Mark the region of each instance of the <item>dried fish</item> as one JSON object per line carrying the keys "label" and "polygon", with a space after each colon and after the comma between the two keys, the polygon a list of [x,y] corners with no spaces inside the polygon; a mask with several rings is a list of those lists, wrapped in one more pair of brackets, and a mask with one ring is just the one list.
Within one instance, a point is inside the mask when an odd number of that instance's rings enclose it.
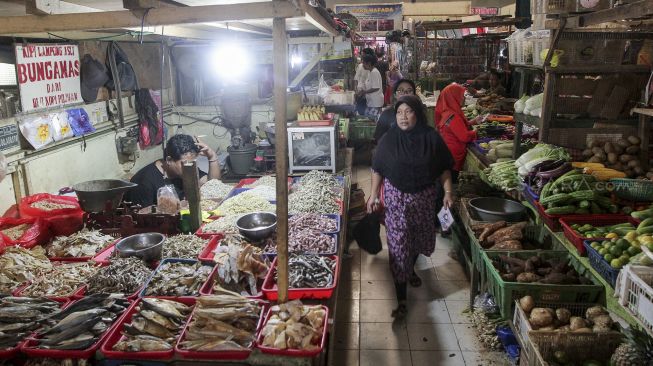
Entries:
{"label": "dried fish", "polygon": [[99,230],[83,230],[68,236],[59,236],[54,239],[51,244],[47,246],[47,255],[51,257],[92,257],[110,244],[116,239],[111,236],[102,234]]}
{"label": "dried fish", "polygon": [[146,296],[198,296],[200,287],[203,285],[212,270],[211,266],[202,265],[198,262],[192,264],[180,262],[165,262],[156,272],[149,283],[145,293]]}
{"label": "dried fish", "polygon": [[0,230],[1,233],[5,235],[10,239],[13,241],[17,240],[23,236],[24,234],[31,226],[30,224],[21,224]]}
{"label": "dried fish", "polygon": [[135,313],[133,314],[130,322],[125,324],[123,328],[123,338],[113,346],[113,350],[125,352],[152,351],[162,351],[171,350],[183,327],[184,322],[191,312],[193,307],[185,305],[179,302],[161,299],[151,298],[143,298]]}
{"label": "dried fish", "polygon": [[336,200],[342,199],[342,188],[336,178],[331,174],[319,171],[311,171],[302,178],[288,198],[288,209],[291,214],[307,213],[336,214],[340,212],[340,208]]}
{"label": "dried fish", "polygon": [[40,359],[29,359],[25,362],[24,366],[88,366],[91,364],[88,360],[82,359],[58,359],[42,358]]}
{"label": "dried fish", "polygon": [[119,297],[108,295],[92,295],[74,303],[51,318],[57,322],[53,326],[38,333],[35,339],[37,348],[65,350],[78,350],[85,349],[96,343],[105,332],[110,328],[112,324],[125,310],[129,305],[129,301],[123,297]]}
{"label": "dried fish", "polygon": [[130,295],[137,291],[147,280],[151,274],[152,270],[140,259],[136,257],[128,257],[126,258],[113,258],[108,266],[102,267],[94,275],[89,278],[87,292],[91,294],[105,293],[114,293]]}
{"label": "dried fish", "polygon": [[244,186],[242,187],[247,188],[254,188],[262,186],[275,187],[276,187],[276,177],[267,175],[261,177],[252,183]]}
{"label": "dried fish", "polygon": [[203,184],[200,188],[200,194],[202,198],[207,199],[223,199],[229,194],[233,187],[233,186],[224,183],[218,179],[212,179]]}
{"label": "dried fish", "polygon": [[333,174],[328,173],[324,171],[317,170],[313,170],[301,177],[299,184],[302,185],[314,185],[323,186],[331,188],[337,188],[341,187],[341,185]]}
{"label": "dried fish", "polygon": [[18,286],[23,283],[34,279],[38,272],[45,271],[52,269],[52,265],[46,256],[43,247],[37,246],[30,250],[16,246],[12,246],[6,248],[4,253],[0,257],[0,294],[8,294]]}
{"label": "dried fish", "polygon": [[[336,242],[335,237],[311,229],[307,229],[302,231],[293,231],[289,233],[288,242],[288,252],[293,253],[318,254],[332,254],[336,252]],[[264,241],[265,244],[264,253],[276,253],[277,251],[276,240],[269,238]]]}
{"label": "dried fish", "polygon": [[196,308],[184,338],[180,343],[181,348],[202,352],[209,351],[238,350],[248,349],[254,341],[261,310],[259,302],[255,300],[251,300],[234,293],[224,291],[218,295],[198,297]]}
{"label": "dried fish", "polygon": [[202,250],[207,244],[208,240],[193,235],[181,234],[179,235],[171,236],[166,239],[163,248],[163,258],[174,258],[195,259]]}
{"label": "dried fish", "polygon": [[68,204],[59,202],[55,202],[47,200],[40,200],[35,202],[30,205],[31,208],[39,209],[45,211],[49,211],[63,209],[74,209],[79,207],[73,204]]}
{"label": "dried fish", "polygon": [[276,205],[272,204],[262,197],[249,191],[245,191],[224,201],[218,209],[218,213],[225,216],[232,214],[244,214],[254,212],[264,211],[275,212],[276,210]]}
{"label": "dried fish", "polygon": [[335,232],[338,228],[338,223],[335,218],[314,213],[304,213],[290,217],[288,221],[288,227],[289,233],[297,232],[309,229],[325,233],[330,233]]}
{"label": "dried fish", "polygon": [[235,234],[239,232],[235,222],[243,215],[239,214],[230,214],[232,215],[223,216],[214,221],[208,223],[201,228],[204,233],[216,233]]}
{"label": "dried fish", "polygon": [[261,249],[250,244],[238,245],[223,244],[216,248],[215,262],[218,268],[214,286],[215,290],[220,287],[240,294],[244,296],[255,296],[259,294],[259,289],[269,270],[270,264],[267,258],[262,255]]}
{"label": "dried fish", "polygon": [[58,296],[62,297],[70,295],[89,280],[88,279],[98,271],[100,267],[90,263],[64,263],[53,267],[49,270],[40,272],[34,279],[29,286],[22,291],[22,296]]}
{"label": "dried fish", "polygon": [[47,323],[47,318],[51,315],[59,311],[61,304],[57,302],[41,298],[27,298],[5,297],[0,300],[0,349],[9,349],[14,347],[29,335]]}
{"label": "dried fish", "polygon": [[[333,284],[336,260],[330,258],[317,255],[303,255],[291,254],[289,257],[289,288],[322,288],[327,287]],[[275,272],[275,278],[279,275]]]}
{"label": "dried fish", "polygon": [[259,195],[260,196],[266,200],[271,201],[276,201],[276,189],[274,186],[270,187],[270,186],[261,185],[248,191],[248,192]]}
{"label": "dried fish", "polygon": [[320,347],[320,342],[323,336],[326,313],[322,306],[317,305],[313,306],[303,305],[298,299],[284,304],[276,305],[271,308],[272,315],[267,321],[261,331],[263,338],[262,346],[280,349],[314,350]]}

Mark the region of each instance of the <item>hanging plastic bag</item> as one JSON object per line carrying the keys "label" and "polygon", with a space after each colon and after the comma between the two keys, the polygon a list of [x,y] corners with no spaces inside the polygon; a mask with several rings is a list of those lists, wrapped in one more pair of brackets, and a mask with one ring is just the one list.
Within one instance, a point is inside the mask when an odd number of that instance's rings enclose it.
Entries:
{"label": "hanging plastic bag", "polygon": [[53,113],[49,115],[53,128],[53,137],[55,141],[59,141],[69,137],[75,136],[68,120],[68,113],[64,111],[60,113]]}
{"label": "hanging plastic bag", "polygon": [[37,245],[44,245],[48,243],[51,237],[48,225],[46,221],[40,218],[22,218],[18,219],[12,218],[0,218],[0,241],[6,246],[20,246],[29,249]]}
{"label": "hanging plastic bag", "polygon": [[179,212],[180,206],[180,200],[176,192],[175,188],[171,185],[167,185],[158,189],[157,194],[157,212],[165,214],[175,215]]}
{"label": "hanging plastic bag", "polygon": [[321,75],[319,79],[318,95],[324,100],[325,99],[326,99],[332,89],[329,86],[325,81],[323,75]]}
{"label": "hanging plastic bag", "polygon": [[23,136],[36,151],[54,142],[53,129],[51,121],[47,115],[43,116],[39,115],[30,115],[32,116],[17,117],[20,131]]}
{"label": "hanging plastic bag", "polygon": [[42,193],[22,198],[19,204],[19,210],[22,218],[28,218],[34,217],[43,219],[48,223],[53,235],[57,236],[64,235],[68,236],[82,229],[83,227],[83,217],[84,213],[80,207],[78,200],[74,197],[52,195],[46,193]]}

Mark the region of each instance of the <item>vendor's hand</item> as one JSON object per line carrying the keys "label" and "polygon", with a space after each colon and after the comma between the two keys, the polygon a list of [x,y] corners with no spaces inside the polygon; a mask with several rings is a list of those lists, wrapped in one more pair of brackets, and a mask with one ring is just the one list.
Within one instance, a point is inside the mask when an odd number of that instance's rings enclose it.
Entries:
{"label": "vendor's hand", "polygon": [[447,209],[451,209],[453,206],[454,202],[454,198],[453,193],[449,192],[446,192],[443,199],[443,204]]}
{"label": "vendor's hand", "polygon": [[367,202],[367,213],[370,214],[378,210],[380,206],[380,202],[377,196],[375,195],[371,195]]}
{"label": "vendor's hand", "polygon": [[359,90],[356,95],[359,97],[363,97],[366,94],[364,90]]}
{"label": "vendor's hand", "polygon": [[203,142],[198,138],[196,136],[196,145],[200,150],[199,154],[205,156],[210,160],[214,160],[218,157],[214,150],[210,148],[207,144]]}

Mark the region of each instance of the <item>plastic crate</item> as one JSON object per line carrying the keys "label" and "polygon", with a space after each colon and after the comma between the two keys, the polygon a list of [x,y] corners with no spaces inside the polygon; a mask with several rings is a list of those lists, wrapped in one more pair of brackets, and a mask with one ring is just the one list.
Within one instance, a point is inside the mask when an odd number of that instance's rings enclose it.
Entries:
{"label": "plastic crate", "polygon": [[285,349],[281,349],[266,347],[262,345],[264,337],[262,333],[262,330],[265,326],[272,315],[272,308],[270,308],[265,317],[265,319],[259,333],[257,340],[257,347],[261,352],[269,354],[285,356],[304,357],[314,357],[321,353],[325,349],[327,336],[329,313],[328,307],[321,305],[325,312],[323,331],[320,341],[318,343],[319,347],[312,350]]}
{"label": "plastic crate", "polygon": [[[601,303],[605,301],[603,285],[595,285],[599,282],[587,268],[566,251],[487,251],[484,253],[485,267],[488,287],[488,291],[493,295],[503,318],[510,318],[513,314],[512,307],[515,301],[526,295],[531,295],[536,302],[592,303],[597,302]],[[579,274],[591,280],[594,285],[556,285],[536,283],[529,283],[507,282],[502,279],[499,273],[494,267],[491,259],[498,259],[500,255],[525,259],[537,254],[544,259],[561,258],[568,260],[570,264]]]}
{"label": "plastic crate", "polygon": [[[244,188],[246,188],[243,186],[249,185],[257,181],[260,178],[243,178],[245,179],[241,179],[238,184],[234,187],[235,189]],[[292,181],[292,177],[288,177],[288,182],[289,188]]]}
{"label": "plastic crate", "polygon": [[[189,294],[182,296],[168,296],[148,295],[144,295],[150,283],[154,277],[158,272],[163,265],[167,263],[179,263],[194,264],[200,261],[196,260],[188,259],[170,258],[162,260],[157,268],[154,272],[153,272],[144,285],[142,290],[139,295],[139,297],[155,297],[163,299],[172,300],[176,301],[185,298],[191,297],[195,297],[199,295],[199,289],[205,284],[202,283],[195,294]],[[201,264],[205,265],[212,266],[211,265],[204,263]]]}
{"label": "plastic crate", "polygon": [[350,140],[373,140],[374,134],[376,127],[375,125],[368,125],[350,124],[349,128],[349,136]]}
{"label": "plastic crate", "polygon": [[610,264],[593,248],[589,245],[593,240],[591,241],[584,241],[583,244],[585,248],[590,264],[614,289],[616,280],[620,270],[612,268]]}
{"label": "plastic crate", "polygon": [[589,64],[589,65],[612,64],[617,65],[621,64],[628,35],[623,33],[595,32],[580,33],[576,32],[564,32],[561,37],[555,50],[564,51],[559,56],[559,65]]}
{"label": "plastic crate", "polygon": [[[103,355],[108,359],[131,360],[171,360],[174,356],[174,342],[171,349],[166,351],[149,351],[127,352],[117,351],[113,350],[113,346],[120,342],[124,337],[122,333],[125,324],[130,323],[134,314],[137,313],[139,307],[143,299],[138,299],[132,303],[123,316],[115,325],[100,348]],[[195,305],[196,299],[192,298],[180,299],[175,301],[191,306]]]}
{"label": "plastic crate", "polygon": [[[301,299],[329,299],[332,295],[337,285],[339,273],[340,260],[338,256],[330,256],[330,258],[335,260],[336,262],[334,273],[333,283],[329,286],[322,288],[288,288],[288,300]],[[275,277],[277,264],[277,259],[276,256],[264,281],[262,289],[266,299],[274,301],[278,300],[278,291]]]}
{"label": "plastic crate", "polygon": [[584,257],[585,253],[584,241],[601,241],[606,239],[604,238],[588,238],[580,236],[576,231],[571,228],[571,225],[576,224],[592,224],[594,227],[609,226],[627,222],[632,223],[636,228],[637,224],[636,222],[631,216],[619,216],[621,217],[599,218],[593,218],[589,220],[570,217],[564,217],[560,220],[560,224],[562,227],[564,235],[577,249],[579,254]]}
{"label": "plastic crate", "polygon": [[548,366],[552,365],[547,361],[553,359],[555,351],[564,351],[572,361],[577,361],[577,363],[570,363],[579,365],[585,361],[591,359],[600,361],[608,366],[611,356],[621,342],[621,338],[615,343],[616,337],[609,334],[593,333],[584,334],[579,336],[572,333],[553,333],[541,334],[535,333],[531,340],[534,344],[532,356],[529,360],[528,366]]}
{"label": "plastic crate", "polygon": [[[216,280],[217,273],[219,269],[219,265],[216,264],[213,271],[210,274],[206,282],[200,289],[200,296],[213,295],[213,287]],[[264,280],[257,280],[257,289],[258,291],[256,295],[252,296],[244,296],[251,299],[263,299],[262,285]],[[266,276],[267,278],[267,273]]]}
{"label": "plastic crate", "polygon": [[214,251],[217,247],[222,239],[224,239],[224,235],[220,234],[215,235],[211,237],[211,238],[205,247],[198,256],[198,260],[199,260],[203,263],[211,264],[215,264],[214,255]]}
{"label": "plastic crate", "polygon": [[[614,331],[602,333],[584,333],[564,332],[533,330],[528,320],[528,316],[521,308],[518,301],[515,301],[515,309],[513,319],[513,324],[516,331],[522,341],[522,353],[526,353],[528,360],[537,360],[536,348],[547,350],[557,346],[557,342],[553,342],[558,337],[563,338],[565,343],[577,345],[585,345],[597,343],[607,346],[614,345],[615,349],[621,341],[622,335],[619,331]],[[579,316],[584,318],[586,310],[591,307],[598,305],[593,303],[560,303],[536,302],[534,307],[543,308],[565,308],[569,310],[572,316]]]}
{"label": "plastic crate", "polygon": [[611,219],[617,217],[623,217],[623,214],[605,214],[583,215],[550,215],[546,214],[545,209],[538,200],[534,204],[538,212],[538,213],[544,224],[554,231],[562,231],[562,227],[560,221],[563,218],[567,218],[577,220],[586,220],[586,222],[592,222],[595,220]]}
{"label": "plastic crate", "polygon": [[622,199],[639,202],[644,201],[653,201],[653,182],[646,180],[620,178],[616,178],[609,181],[614,184],[614,189],[613,193],[618,197]]}
{"label": "plastic crate", "polygon": [[[195,309],[194,310],[183,329],[182,333],[178,338],[175,347],[175,353],[178,358],[192,360],[244,360],[249,357],[256,343],[256,337],[252,342],[248,349],[244,350],[207,351],[206,352],[186,350],[180,347],[185,337],[194,315]],[[266,303],[260,300],[261,311],[256,329],[256,334],[257,336],[262,326],[265,314],[267,310]]]}
{"label": "plastic crate", "polygon": [[[336,220],[337,226],[336,230],[334,231],[328,231],[322,233],[326,234],[339,234],[341,229],[341,216],[337,214],[320,214],[321,216],[325,216]],[[289,219],[291,218],[297,215],[289,215]]]}
{"label": "plastic crate", "polygon": [[627,266],[622,272],[622,276],[621,283],[616,291],[620,296],[620,303],[625,306],[630,313],[639,320],[643,327],[647,329],[649,333],[653,332],[653,303],[653,268],[641,266]]}
{"label": "plastic crate", "polygon": [[[211,239],[216,236],[224,236],[224,233],[218,233],[220,232],[212,233],[204,232],[203,229],[205,227],[206,223],[205,223],[200,226],[200,227],[195,233],[195,235],[203,239]],[[218,216],[214,218],[217,219],[221,217],[222,216]]]}
{"label": "plastic crate", "polygon": [[522,188],[523,186],[522,192],[524,197],[526,201],[530,203],[531,205],[536,206],[535,202],[539,200],[539,194],[536,194],[532,189],[529,184],[525,183],[522,183]]}

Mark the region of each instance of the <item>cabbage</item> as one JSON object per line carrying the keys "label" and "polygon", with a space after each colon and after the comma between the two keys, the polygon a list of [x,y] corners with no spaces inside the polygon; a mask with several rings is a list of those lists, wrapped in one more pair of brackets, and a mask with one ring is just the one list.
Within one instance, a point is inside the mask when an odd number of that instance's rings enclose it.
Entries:
{"label": "cabbage", "polygon": [[541,93],[536,95],[529,98],[525,103],[525,107],[522,113],[529,115],[531,115],[531,112],[534,110],[542,107],[543,97],[543,93]]}
{"label": "cabbage", "polygon": [[526,100],[528,100],[529,97],[527,95],[523,95],[519,100],[515,102],[514,107],[515,112],[518,113],[522,113],[524,109]]}

